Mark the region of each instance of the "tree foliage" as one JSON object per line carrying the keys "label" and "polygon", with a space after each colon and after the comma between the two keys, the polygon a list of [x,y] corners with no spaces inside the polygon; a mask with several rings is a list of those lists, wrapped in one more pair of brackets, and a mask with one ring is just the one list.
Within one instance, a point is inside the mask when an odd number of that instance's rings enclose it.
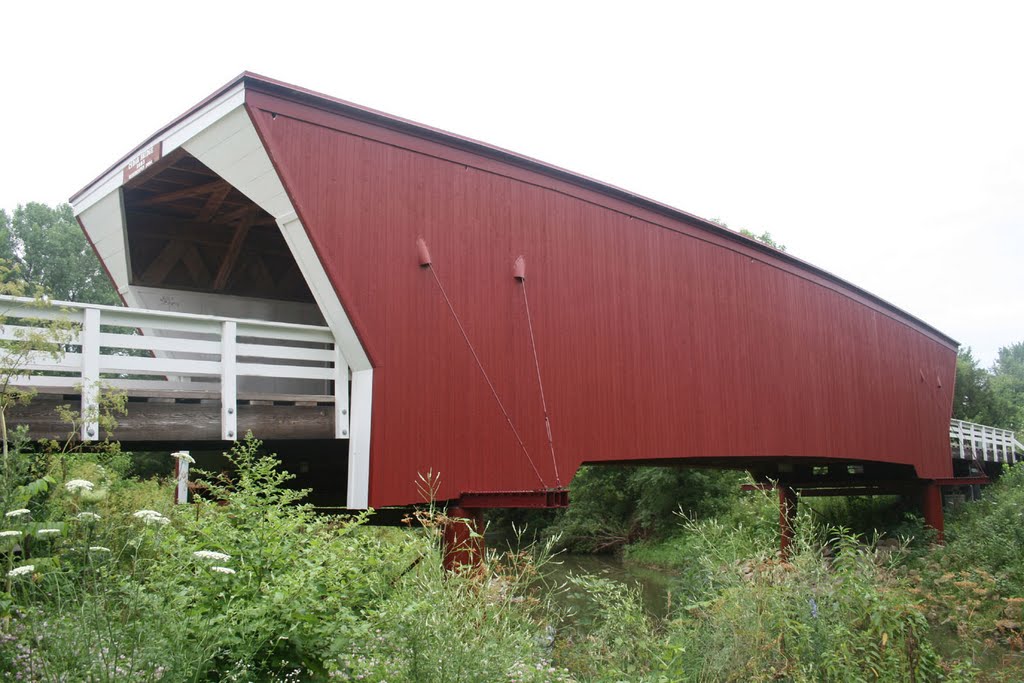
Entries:
{"label": "tree foliage", "polygon": [[1000,416],[1007,428],[1024,432],[1024,341],[1022,341],[999,349],[998,357],[993,368],[991,384],[995,404]]}
{"label": "tree foliage", "polygon": [[958,352],[953,411],[953,418],[1020,431],[1024,429],[1024,341],[1000,348],[996,362],[990,371],[982,368],[969,347],[963,348]]}
{"label": "tree foliage", "polygon": [[0,257],[17,265],[23,278],[30,283],[40,285],[55,299],[100,304],[119,305],[118,296],[74,216],[70,205],[64,203],[53,208],[43,203],[31,202],[17,207],[11,215],[0,210]]}
{"label": "tree foliage", "polygon": [[[783,252],[787,251],[786,245],[779,243],[774,239],[769,231],[765,231],[759,234],[745,228],[741,228],[738,232],[744,236],[755,240],[773,248]],[[714,217],[710,221],[725,228],[731,229],[725,221]]]}

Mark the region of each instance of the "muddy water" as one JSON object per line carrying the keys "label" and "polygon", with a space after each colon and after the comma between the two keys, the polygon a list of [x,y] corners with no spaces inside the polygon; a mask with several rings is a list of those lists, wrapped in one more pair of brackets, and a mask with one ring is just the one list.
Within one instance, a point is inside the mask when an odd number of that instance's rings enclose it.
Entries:
{"label": "muddy water", "polygon": [[[590,555],[561,553],[545,568],[548,581],[556,585],[564,584],[570,575],[588,574],[616,581],[639,589],[645,609],[652,617],[664,618],[675,604],[672,597],[683,594],[680,577],[670,572],[631,564],[611,555]],[[584,593],[570,584],[562,591],[557,592],[556,599],[560,605],[584,616],[593,610],[592,600]]]}

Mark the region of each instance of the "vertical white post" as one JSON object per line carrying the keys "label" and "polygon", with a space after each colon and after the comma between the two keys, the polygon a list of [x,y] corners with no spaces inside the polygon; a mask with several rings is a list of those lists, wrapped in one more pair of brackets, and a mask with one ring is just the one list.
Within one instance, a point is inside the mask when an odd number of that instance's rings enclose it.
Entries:
{"label": "vertical white post", "polygon": [[81,410],[82,421],[80,438],[83,442],[97,440],[99,430],[98,419],[99,407],[98,403],[99,387],[99,364],[100,310],[93,308],[85,308],[81,341],[82,341]]}
{"label": "vertical white post", "polygon": [[188,502],[189,462],[189,451],[180,451],[172,455],[183,455],[187,457],[176,457],[176,477],[175,504],[184,504]]}
{"label": "vertical white post", "polygon": [[372,416],[373,369],[354,371],[352,375],[350,434],[349,445],[349,457],[347,507],[351,509],[364,509],[368,507],[368,494],[370,470],[370,444]]}
{"label": "vertical white post", "polygon": [[335,439],[349,439],[349,366],[337,343],[335,347],[334,370],[335,424]]}
{"label": "vertical white post", "polygon": [[221,346],[221,414],[222,440],[233,441],[237,439],[237,368],[236,363],[237,341],[237,334],[236,323],[232,321],[226,321],[222,323]]}

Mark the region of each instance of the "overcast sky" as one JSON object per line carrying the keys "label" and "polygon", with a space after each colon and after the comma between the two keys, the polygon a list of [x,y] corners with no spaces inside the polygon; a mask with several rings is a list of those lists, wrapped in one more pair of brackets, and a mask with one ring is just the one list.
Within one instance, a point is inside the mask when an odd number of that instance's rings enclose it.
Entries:
{"label": "overcast sky", "polygon": [[772,235],[799,256],[886,299],[968,345],[987,367],[1000,347],[1024,339],[1024,3],[600,2],[558,3],[333,2],[329,12],[307,3],[207,2],[7,3],[0,47],[0,209],[31,201],[62,202],[150,134],[245,69],[497,145],[602,180],[701,216]]}

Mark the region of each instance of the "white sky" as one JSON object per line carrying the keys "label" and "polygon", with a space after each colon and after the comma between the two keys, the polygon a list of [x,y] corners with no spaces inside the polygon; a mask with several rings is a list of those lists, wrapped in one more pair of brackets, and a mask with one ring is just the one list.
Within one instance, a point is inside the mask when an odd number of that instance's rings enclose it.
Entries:
{"label": "white sky", "polygon": [[62,202],[150,134],[245,69],[497,145],[608,182],[701,216],[726,220],[731,227],[771,232],[789,251],[898,305],[971,347],[987,366],[999,347],[1024,339],[1024,3],[636,2],[332,2],[329,12],[307,2],[79,2],[70,3],[6,3],[0,48],[0,209],[31,201]]}

